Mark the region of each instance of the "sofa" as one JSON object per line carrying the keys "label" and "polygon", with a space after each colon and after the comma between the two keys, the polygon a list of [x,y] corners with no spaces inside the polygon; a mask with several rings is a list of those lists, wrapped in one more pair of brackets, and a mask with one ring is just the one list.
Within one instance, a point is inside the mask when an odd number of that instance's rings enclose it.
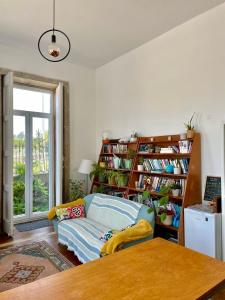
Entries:
{"label": "sofa", "polygon": [[[101,194],[91,194],[84,197],[86,216],[85,218],[81,218],[65,220],[58,222],[55,218],[53,221],[54,227],[58,234],[58,242],[63,245],[67,246],[68,250],[73,251],[80,261],[83,263],[97,259],[101,256],[101,249],[106,241],[102,240],[101,237],[111,229],[119,231],[138,223],[141,220],[147,220],[151,225],[154,231],[154,213],[148,213],[148,206],[125,199],[109,195]],[[153,233],[147,237],[127,243],[122,247],[125,248],[133,245],[153,238]]]}

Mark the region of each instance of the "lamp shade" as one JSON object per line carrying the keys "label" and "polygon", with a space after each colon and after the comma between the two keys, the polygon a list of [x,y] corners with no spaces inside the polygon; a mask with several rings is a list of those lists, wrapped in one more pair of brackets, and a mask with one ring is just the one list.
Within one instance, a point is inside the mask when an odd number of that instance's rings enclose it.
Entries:
{"label": "lamp shade", "polygon": [[90,174],[90,173],[92,170],[93,161],[85,159],[82,159],[82,160],[79,167],[78,172],[78,173],[85,174]]}

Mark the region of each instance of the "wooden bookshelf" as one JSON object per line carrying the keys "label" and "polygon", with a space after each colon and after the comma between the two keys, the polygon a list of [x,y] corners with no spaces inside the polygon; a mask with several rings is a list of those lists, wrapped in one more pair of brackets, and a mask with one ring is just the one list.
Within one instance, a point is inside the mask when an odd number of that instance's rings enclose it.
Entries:
{"label": "wooden bookshelf", "polygon": [[[127,143],[119,143],[119,139],[110,140],[107,145],[110,145],[116,147],[116,145],[126,145],[127,149],[132,149],[137,153],[133,160],[131,169],[125,169],[123,168],[115,169],[111,166],[106,166],[106,170],[115,170],[128,175],[128,182],[127,186],[119,187],[116,185],[111,185],[106,182],[102,183],[98,182],[95,177],[93,182],[91,192],[93,191],[96,186],[102,186],[113,191],[120,192],[126,197],[133,194],[143,193],[143,189],[137,189],[134,182],[138,181],[141,174],[150,177],[159,177],[167,179],[182,180],[185,184],[185,188],[181,196],[177,196],[169,195],[170,201],[181,206],[181,212],[179,228],[164,225],[161,223],[159,218],[156,218],[155,236],[171,233],[176,239],[177,237],[179,245],[184,245],[184,208],[194,204],[201,203],[202,199],[201,194],[201,149],[200,134],[196,132],[194,138],[189,140],[192,144],[191,151],[190,153],[144,153],[140,151],[140,147],[147,144],[151,144],[155,147],[162,148],[171,146],[179,148],[180,135],[152,136],[154,137],[139,137],[137,142]],[[188,172],[180,174],[169,174],[165,172],[151,172],[150,170],[138,171],[137,167],[140,157],[146,159],[167,160],[174,160],[187,159],[188,163]],[[112,159],[114,153],[105,153],[106,146],[103,143],[99,158],[99,163],[105,159],[103,158]],[[158,191],[152,190],[149,192],[154,199],[159,199],[163,196]],[[116,153],[114,154],[122,159],[127,159],[127,151],[122,153]]]}

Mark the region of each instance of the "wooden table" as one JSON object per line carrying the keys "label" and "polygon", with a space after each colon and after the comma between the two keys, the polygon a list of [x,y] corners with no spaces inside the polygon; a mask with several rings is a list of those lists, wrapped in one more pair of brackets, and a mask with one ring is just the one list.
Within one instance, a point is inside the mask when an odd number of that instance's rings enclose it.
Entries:
{"label": "wooden table", "polygon": [[117,300],[121,299],[126,300],[144,300],[149,299],[154,300],[158,299],[175,300],[205,299],[219,288],[225,283],[225,263],[216,260],[159,238],[131,247],[109,256],[68,270],[11,290],[1,293],[0,300],[49,300],[71,300]]}

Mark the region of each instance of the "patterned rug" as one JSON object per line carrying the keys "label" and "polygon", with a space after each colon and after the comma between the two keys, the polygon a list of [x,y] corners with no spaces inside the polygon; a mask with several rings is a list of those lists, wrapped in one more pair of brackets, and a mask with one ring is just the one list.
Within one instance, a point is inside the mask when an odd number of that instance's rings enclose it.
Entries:
{"label": "patterned rug", "polygon": [[75,266],[70,262],[62,255],[57,251],[51,247],[48,243],[44,241],[34,242],[29,244],[8,248],[0,251],[0,292],[20,286],[20,285],[29,283],[39,279],[59,272],[70,268]]}

